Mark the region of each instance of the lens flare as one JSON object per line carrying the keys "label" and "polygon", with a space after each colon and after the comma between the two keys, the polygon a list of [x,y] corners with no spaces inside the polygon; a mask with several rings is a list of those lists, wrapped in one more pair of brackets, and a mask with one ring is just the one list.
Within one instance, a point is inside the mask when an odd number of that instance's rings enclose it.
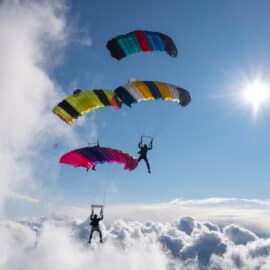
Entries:
{"label": "lens flare", "polygon": [[257,78],[252,81],[246,82],[242,89],[242,96],[244,100],[245,104],[249,105],[251,107],[253,115],[256,116],[266,103],[269,102],[269,85],[267,85],[267,83],[263,81],[259,78]]}

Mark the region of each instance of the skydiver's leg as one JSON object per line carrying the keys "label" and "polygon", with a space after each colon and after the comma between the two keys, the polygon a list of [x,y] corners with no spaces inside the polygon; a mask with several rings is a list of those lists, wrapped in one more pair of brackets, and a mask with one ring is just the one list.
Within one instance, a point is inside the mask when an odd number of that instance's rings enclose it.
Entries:
{"label": "skydiver's leg", "polygon": [[100,238],[100,243],[102,243],[103,242],[102,237],[102,233],[100,229],[98,229],[99,234]]}
{"label": "skydiver's leg", "polygon": [[94,231],[92,227],[89,237],[89,240],[88,242],[90,245],[92,237]]}
{"label": "skydiver's leg", "polygon": [[137,160],[139,164],[140,161],[142,161],[140,160],[144,158],[140,155],[140,156]]}
{"label": "skydiver's leg", "polygon": [[149,161],[148,161],[147,157],[144,158],[148,171],[148,173],[151,173]]}

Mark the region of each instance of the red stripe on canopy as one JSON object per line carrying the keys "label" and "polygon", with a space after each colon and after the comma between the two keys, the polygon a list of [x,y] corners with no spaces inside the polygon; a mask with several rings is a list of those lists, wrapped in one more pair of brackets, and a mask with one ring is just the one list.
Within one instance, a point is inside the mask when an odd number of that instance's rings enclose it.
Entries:
{"label": "red stripe on canopy", "polygon": [[145,31],[134,31],[134,33],[139,43],[142,50],[143,51],[152,51],[152,49],[148,41],[147,37],[144,32]]}

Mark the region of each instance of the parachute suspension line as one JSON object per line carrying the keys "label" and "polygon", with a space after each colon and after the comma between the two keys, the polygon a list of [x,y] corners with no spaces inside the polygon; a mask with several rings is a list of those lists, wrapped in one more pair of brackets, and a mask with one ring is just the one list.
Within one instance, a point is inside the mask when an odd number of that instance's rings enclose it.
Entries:
{"label": "parachute suspension line", "polygon": [[[163,128],[159,125],[158,124],[151,134],[151,138],[155,139],[159,137],[162,132],[164,132],[165,129]],[[148,137],[150,137],[149,135]]]}
{"label": "parachute suspension line", "polygon": [[[106,165],[105,168],[103,170],[105,175],[104,179],[103,184],[100,188],[100,193],[95,195],[95,200],[92,205],[96,208],[100,207],[102,206],[103,208],[105,204],[106,190],[106,183],[105,183],[107,178],[108,178],[109,173],[108,168]],[[91,147],[96,146],[100,146],[100,138],[97,138],[96,141],[90,142],[88,142],[88,146]],[[100,171],[100,167],[99,167],[96,172],[98,173],[97,178],[99,178],[103,176],[98,172]],[[96,179],[99,180],[101,179]],[[95,207],[96,206],[98,207]]]}
{"label": "parachute suspension line", "polygon": [[91,208],[94,208],[92,206],[98,205],[98,201],[97,194],[95,194],[91,199]]}
{"label": "parachute suspension line", "polygon": [[104,207],[104,205],[102,204],[91,204],[91,212],[95,213],[95,209],[100,209],[99,212],[100,216],[102,214]]}
{"label": "parachute suspension line", "polygon": [[[135,111],[140,109],[136,107],[137,104],[134,105],[133,106],[133,112],[131,112],[133,119],[133,123],[135,123],[134,128],[136,136],[134,137],[136,138],[140,136],[141,136],[142,132],[143,130],[144,132],[144,123],[143,123],[144,121],[140,116],[138,112],[140,111]],[[137,144],[137,142],[134,143]]]}
{"label": "parachute suspension line", "polygon": [[[101,187],[101,192],[99,194],[95,194],[95,196],[93,196],[91,206],[93,208],[100,208],[105,206],[107,194],[105,193],[107,193],[106,186],[106,180],[104,180],[103,185],[103,187]],[[107,178],[108,172],[105,172],[105,178]]]}
{"label": "parachute suspension line", "polygon": [[98,139],[94,142],[88,142],[88,146],[91,147],[96,146],[100,146],[99,139]]}
{"label": "parachute suspension line", "polygon": [[153,133],[153,138],[155,138],[159,137],[160,134],[164,129],[160,127],[158,128],[156,128]]}
{"label": "parachute suspension line", "polygon": [[153,139],[157,137],[164,128],[162,127],[162,123],[160,123],[158,118],[153,118],[151,122],[152,122],[152,125],[149,125],[147,128],[146,125],[144,125],[142,130],[143,132],[138,136],[142,136],[149,139],[153,138]]}
{"label": "parachute suspension line", "polygon": [[104,182],[103,195],[102,201],[103,205],[105,205],[107,196],[108,182],[108,178],[109,180],[111,173],[110,175],[109,169],[107,166],[105,169],[105,178]]}
{"label": "parachute suspension line", "polygon": [[115,173],[113,177],[111,173],[108,173],[106,179],[104,183],[105,183],[103,197],[103,203],[104,205],[110,202],[109,201],[109,200],[114,191],[114,182],[115,178],[122,179],[122,176],[119,175],[122,175],[124,173],[123,170],[120,170],[115,176]]}
{"label": "parachute suspension line", "polygon": [[149,146],[150,147],[152,145],[154,138],[155,137],[151,136],[141,135],[140,138],[140,144],[144,145],[145,144]]}
{"label": "parachute suspension line", "polygon": [[103,200],[102,201],[104,206],[106,203],[107,191],[105,188],[103,196]]}
{"label": "parachute suspension line", "polygon": [[[104,180],[103,183],[103,184],[100,188],[100,192],[95,193],[95,194],[91,199],[91,209],[94,210],[96,208],[104,208],[106,201],[106,185],[105,181],[107,180]],[[108,169],[107,167],[105,170],[105,177],[104,179],[107,179],[108,174],[109,176]],[[96,177],[99,178],[102,176],[100,175]],[[98,169],[97,168],[97,172],[94,173],[98,173]],[[96,179],[99,180],[101,179]]]}

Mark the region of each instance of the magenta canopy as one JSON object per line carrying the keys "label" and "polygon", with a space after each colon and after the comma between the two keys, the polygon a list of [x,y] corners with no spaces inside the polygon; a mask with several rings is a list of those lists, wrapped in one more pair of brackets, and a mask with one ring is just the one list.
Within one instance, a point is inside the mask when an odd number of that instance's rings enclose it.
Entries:
{"label": "magenta canopy", "polygon": [[67,153],[63,155],[60,159],[60,163],[68,164],[77,167],[84,167],[90,169],[96,166],[96,164],[103,163],[105,162],[123,164],[125,170],[133,170],[137,167],[138,163],[136,158],[128,154],[116,149],[107,148],[98,146],[92,147],[86,147],[74,150]]}

